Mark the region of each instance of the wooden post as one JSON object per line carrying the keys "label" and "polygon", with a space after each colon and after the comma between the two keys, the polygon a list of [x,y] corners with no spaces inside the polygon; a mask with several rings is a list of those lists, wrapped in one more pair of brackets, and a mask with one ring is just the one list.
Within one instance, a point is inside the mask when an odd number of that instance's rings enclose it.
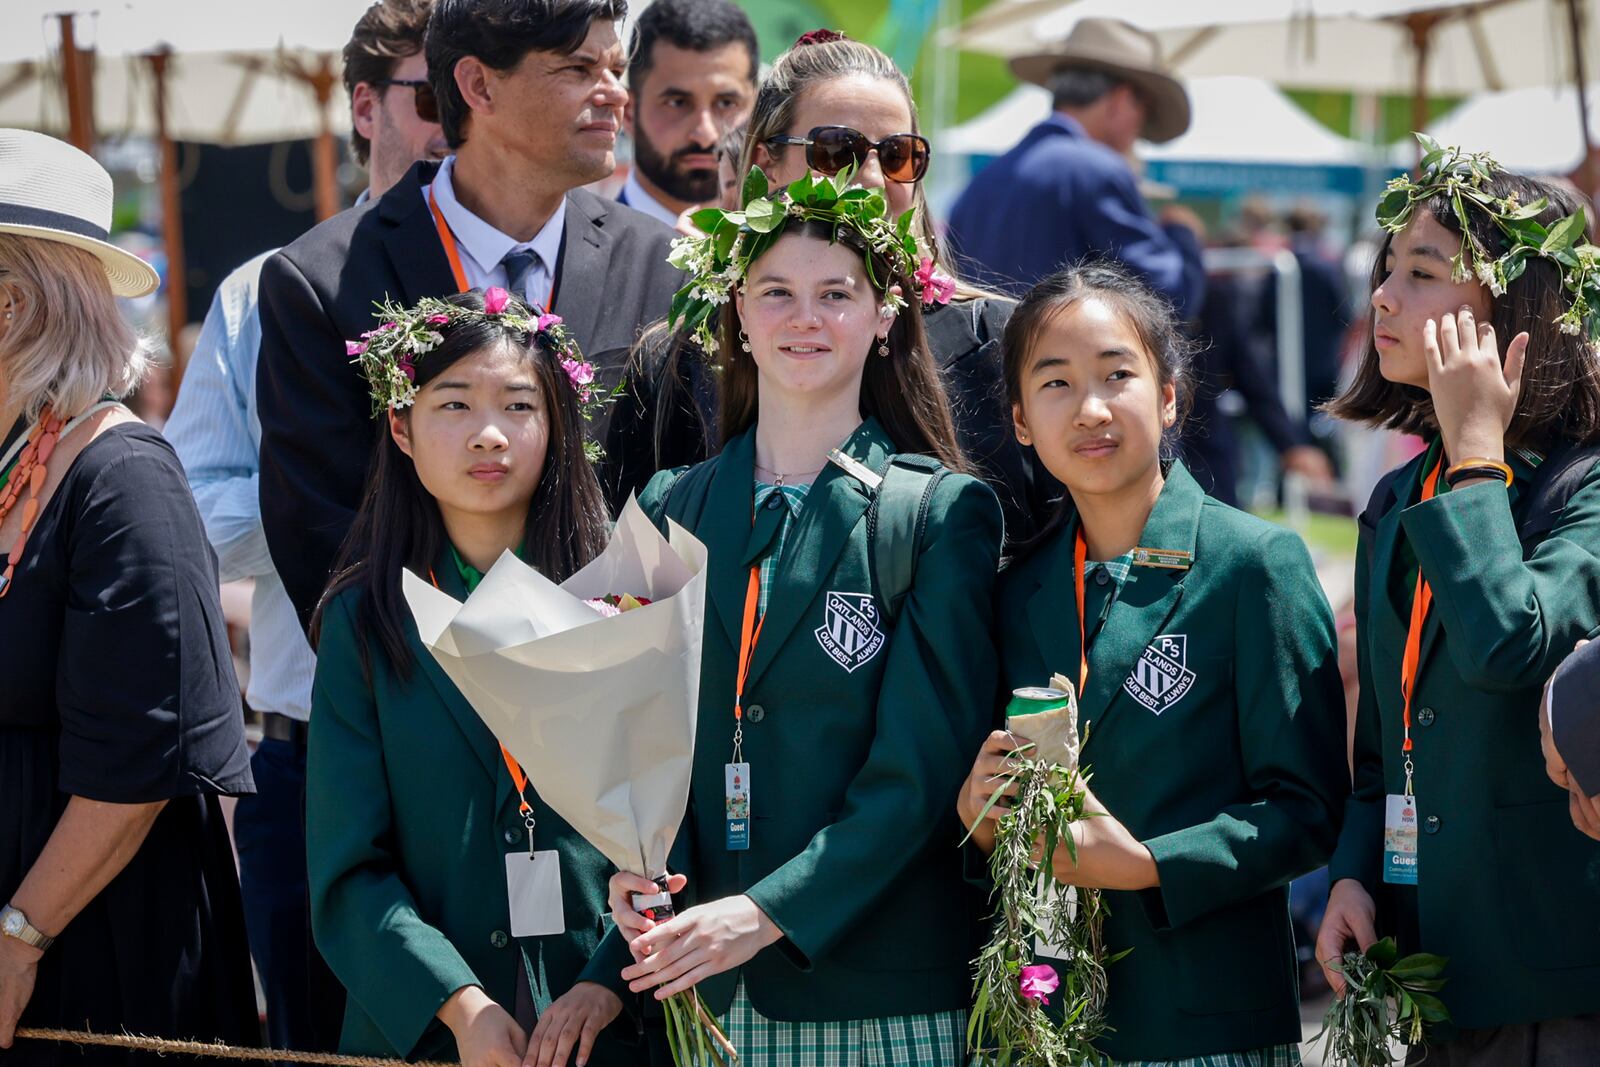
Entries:
{"label": "wooden post", "polygon": [[84,152],[93,154],[95,140],[91,78],[92,55],[77,48],[73,12],[56,14],[60,26],[62,71],[67,107],[69,130],[68,141]]}
{"label": "wooden post", "polygon": [[167,124],[167,76],[171,50],[163,48],[145,56],[153,74],[154,90],[154,111],[158,144],[161,156],[160,181],[163,221],[163,236],[167,260],[167,297],[169,348],[176,363],[180,332],[187,322],[187,295],[177,149],[169,134]]}
{"label": "wooden post", "polygon": [[1584,153],[1577,174],[1577,183],[1585,196],[1592,199],[1597,191],[1594,176],[1594,150],[1590,130],[1583,48],[1583,19],[1578,0],[1567,0],[1568,7],[1574,77]]}
{"label": "wooden post", "polygon": [[[1431,34],[1440,17],[1436,12],[1418,12],[1404,17],[1404,24],[1411,33],[1414,64],[1414,78],[1412,108],[1412,132],[1425,132],[1428,120],[1428,104],[1427,71],[1432,43]],[[1422,152],[1421,144],[1417,143],[1415,147],[1416,168],[1420,171]]]}
{"label": "wooden post", "polygon": [[316,214],[319,222],[331,217],[341,209],[337,175],[338,171],[337,143],[328,118],[328,109],[338,78],[334,72],[331,57],[325,54],[320,57],[318,67],[310,73],[310,84],[315,97],[318,116],[318,131],[313,148],[313,171]]}

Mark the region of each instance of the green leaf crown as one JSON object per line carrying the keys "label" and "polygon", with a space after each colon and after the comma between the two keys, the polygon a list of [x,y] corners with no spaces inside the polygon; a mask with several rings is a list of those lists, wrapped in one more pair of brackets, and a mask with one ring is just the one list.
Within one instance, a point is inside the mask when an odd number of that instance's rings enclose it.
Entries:
{"label": "green leaf crown", "polygon": [[[1546,227],[1535,219],[1550,206],[1545,196],[1523,205],[1514,193],[1500,198],[1488,190],[1488,183],[1501,167],[1488,153],[1467,153],[1456,147],[1442,147],[1425,133],[1414,133],[1424,152],[1417,180],[1403,174],[1390,181],[1376,211],[1377,220],[1388,233],[1400,233],[1412,218],[1417,205],[1441,196],[1447,198],[1462,234],[1461,247],[1451,260],[1452,280],[1459,282],[1476,279],[1498,297],[1522,274],[1530,257],[1542,257],[1558,265],[1570,305],[1555,322],[1561,332],[1571,335],[1585,334],[1591,342],[1600,341],[1600,250],[1586,240],[1586,219],[1582,208]],[[1499,254],[1483,246],[1469,225],[1468,212],[1474,208],[1490,216],[1505,237],[1506,250]]]}
{"label": "green leaf crown", "polygon": [[704,236],[676,238],[668,261],[692,277],[674,297],[667,320],[674,329],[689,329],[706,353],[715,352],[716,309],[730,302],[734,290],[743,283],[750,263],[770,248],[792,222],[819,221],[832,225],[835,237],[842,228],[855,231],[872,251],[890,262],[894,277],[878,277],[871,256],[866,258],[867,277],[877,292],[883,295],[886,309],[895,314],[905,306],[905,298],[894,287],[899,275],[910,280],[920,299],[945,304],[954,290],[954,280],[937,272],[912,232],[914,212],[909,210],[891,221],[883,191],[850,184],[854,169],[847,167],[831,177],[806,174],[783,189],[771,191],[767,175],[758,167],[753,167],[742,184],[742,210],[704,209],[693,214],[691,220]]}

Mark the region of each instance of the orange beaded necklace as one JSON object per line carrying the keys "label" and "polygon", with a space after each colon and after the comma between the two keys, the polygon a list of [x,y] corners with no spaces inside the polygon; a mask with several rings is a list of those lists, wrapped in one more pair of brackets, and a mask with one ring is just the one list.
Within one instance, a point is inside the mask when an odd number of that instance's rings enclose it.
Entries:
{"label": "orange beaded necklace", "polygon": [[61,436],[63,423],[47,406],[30,432],[15,467],[6,481],[4,494],[0,498],[0,525],[11,514],[26,485],[29,495],[23,507],[21,530],[10,549],[7,566],[0,576],[0,599],[8,593],[16,567],[23,553],[28,536],[39,516],[40,498],[47,476],[46,466]]}

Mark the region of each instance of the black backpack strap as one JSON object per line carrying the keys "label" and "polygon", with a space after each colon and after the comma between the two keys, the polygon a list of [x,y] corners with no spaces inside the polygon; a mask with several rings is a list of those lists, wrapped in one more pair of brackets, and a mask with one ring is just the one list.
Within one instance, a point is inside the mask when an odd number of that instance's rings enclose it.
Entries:
{"label": "black backpack strap", "polygon": [[1588,477],[1600,456],[1600,446],[1580,447],[1564,443],[1552,450],[1536,470],[1517,527],[1519,538],[1525,542],[1540,539],[1553,529],[1572,496]]}
{"label": "black backpack strap", "polygon": [[892,456],[886,466],[867,512],[870,566],[878,597],[886,622],[892,623],[912,585],[925,531],[933,493],[948,470],[935,459],[917,453]]}

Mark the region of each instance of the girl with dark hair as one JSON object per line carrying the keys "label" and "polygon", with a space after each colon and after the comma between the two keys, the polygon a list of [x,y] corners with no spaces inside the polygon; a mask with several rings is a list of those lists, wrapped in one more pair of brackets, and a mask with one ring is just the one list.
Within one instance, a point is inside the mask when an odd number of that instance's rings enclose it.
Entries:
{"label": "girl with dark hair", "polygon": [[1001,516],[992,491],[967,474],[922,327],[913,240],[885,214],[882,193],[808,177],[769,197],[762,191],[740,212],[717,217],[706,239],[679,248],[693,281],[679,294],[680,325],[718,352],[724,446],[717,458],[652,478],[640,502],[660,524],[671,518],[707,542],[709,597],[690,810],[679,840],[670,887],[694,904],[659,926],[632,911],[629,893],[654,891],[650,881],[620,872],[611,882],[612,911],[637,963],[622,972],[635,990],[664,997],[696,984],[748,1067],[833,1063],[960,1065],[978,899],[960,875],[959,835],[946,809],[994,692],[990,597],[1001,541]]}
{"label": "girl with dark hair", "polygon": [[1380,481],[1362,518],[1355,580],[1360,688],[1354,747],[1355,790],[1330,872],[1332,888],[1316,949],[1337,991],[1344,981],[1332,967],[1344,951],[1392,934],[1402,953],[1424,951],[1448,957],[1442,998],[1452,1017],[1426,1050],[1429,1064],[1591,1064],[1600,1040],[1600,845],[1579,833],[1569,818],[1569,795],[1547,779],[1540,751],[1541,686],[1574,645],[1600,628],[1600,378],[1594,347],[1600,328],[1600,251],[1586,241],[1582,205],[1563,188],[1500,170],[1491,159],[1427,143],[1421,177],[1393,182],[1377,213],[1388,234],[1372,275],[1372,335],[1349,389],[1329,406],[1341,418],[1423,435],[1427,450]]}
{"label": "girl with dark hair", "polygon": [[[999,338],[1014,301],[956,279],[942,249],[922,184],[933,154],[920,130],[917,109],[906,74],[881,49],[830,31],[813,31],[776,59],[758,91],[735,173],[742,175],[758,165],[780,186],[809,173],[822,179],[850,167],[857,182],[882,191],[892,217],[910,210],[921,252],[950,288],[950,300],[924,310],[926,341],[947,392],[957,435],[975,473],[995,489],[1002,505],[1008,540],[1014,543],[1033,535],[1048,512],[1047,502],[1057,487],[1041,483],[1033,457],[1011,435],[1001,383]],[[661,331],[646,335],[636,351],[628,391],[620,398],[607,442],[609,478],[622,494],[643,484],[656,469],[703,459],[717,449],[715,378],[708,373],[716,353],[701,354],[690,339]]]}
{"label": "girl with dark hair", "polygon": [[[1050,859],[1058,883],[1106,891],[1105,952],[1128,955],[1107,966],[1106,1033],[1096,1044],[1113,1061],[1257,1067],[1297,1064],[1300,1027],[1287,883],[1324,862],[1333,845],[1347,781],[1343,755],[1344,718],[1332,616],[1304,544],[1294,534],[1206,497],[1181,462],[1168,458],[1189,394],[1188,349],[1169,305],[1121,266],[1092,264],[1053,274],[1026,295],[1009,321],[1004,340],[1006,381],[1018,440],[1031,445],[1069,494],[1051,525],[1001,577],[996,603],[1003,683],[1009,688],[1046,686],[1057,671],[1076,685],[1083,765],[1092,773],[1091,818],[1073,824],[1076,858],[1064,842]],[[957,799],[958,814],[984,853],[994,849],[994,825],[1007,808],[988,804],[1022,738],[997,729],[984,742]]]}
{"label": "girl with dark hair", "polygon": [[[604,549],[607,523],[599,487],[583,447],[591,371],[555,316],[536,314],[498,288],[382,310],[386,321],[348,349],[361,363],[383,421],[366,496],[313,629],[318,653],[308,760],[308,864],[317,947],[349,991],[341,1049],[363,1055],[459,1060],[466,1067],[519,1067],[523,1064],[629,1064],[615,1020],[627,995],[614,965],[591,960],[603,929],[608,863],[541,800],[421,642],[400,588],[403,567],[464,600],[498,557],[512,550],[556,583],[565,579]],[[543,935],[520,937],[509,901],[509,857],[557,863],[564,914],[545,918]]]}

